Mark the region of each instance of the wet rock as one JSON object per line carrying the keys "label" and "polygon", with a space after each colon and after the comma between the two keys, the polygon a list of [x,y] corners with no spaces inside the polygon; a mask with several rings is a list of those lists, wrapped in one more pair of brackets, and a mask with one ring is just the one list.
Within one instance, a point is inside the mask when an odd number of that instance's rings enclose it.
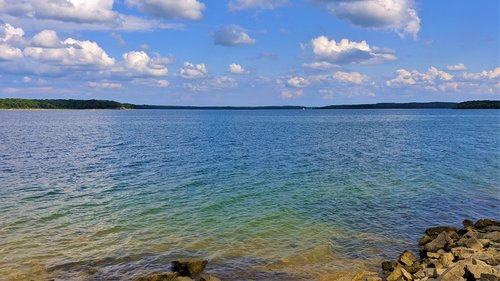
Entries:
{"label": "wet rock", "polygon": [[433,240],[432,237],[428,236],[429,235],[425,235],[419,239],[418,242],[419,245],[424,245]]}
{"label": "wet rock", "polygon": [[175,281],[178,276],[178,274],[174,272],[162,272],[158,273],[152,273],[148,275],[141,277],[135,278],[134,281]]}
{"label": "wet rock", "polygon": [[453,226],[436,226],[438,227],[433,227],[426,229],[425,233],[429,236],[434,237],[438,236],[440,233],[445,232],[449,235],[457,232],[457,228]]}
{"label": "wet rock", "polygon": [[464,219],[462,223],[464,227],[465,228],[466,228],[474,226],[474,222],[471,220],[465,219],[465,221]]}
{"label": "wet rock", "polygon": [[474,226],[479,229],[486,228],[484,227],[491,226],[500,226],[500,222],[488,219],[481,219],[477,221]]}
{"label": "wet rock", "polygon": [[417,258],[413,253],[407,250],[406,249],[399,257],[399,262],[405,265],[411,266],[412,265],[416,262]]}
{"label": "wet rock", "polygon": [[180,259],[172,262],[172,271],[176,272],[181,276],[187,276],[189,277],[194,276],[201,273],[205,268],[209,260],[197,258],[189,258],[187,259]]}
{"label": "wet rock", "polygon": [[425,245],[425,250],[429,252],[436,252],[436,251],[445,247],[449,244],[453,243],[453,241],[449,235],[447,231],[442,231],[435,239]]}
{"label": "wet rock", "polygon": [[398,263],[396,262],[389,261],[385,261],[383,262],[382,263],[382,270],[385,271],[391,272],[395,270],[394,269],[398,266]]}
{"label": "wet rock", "polygon": [[202,274],[200,277],[199,281],[220,281],[222,280],[217,277],[209,274]]}

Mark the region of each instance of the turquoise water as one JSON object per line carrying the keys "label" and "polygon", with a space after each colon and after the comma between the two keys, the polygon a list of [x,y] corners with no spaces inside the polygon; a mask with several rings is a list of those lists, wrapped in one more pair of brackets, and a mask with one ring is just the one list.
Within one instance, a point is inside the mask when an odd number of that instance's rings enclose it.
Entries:
{"label": "turquoise water", "polygon": [[[177,257],[201,256],[210,258],[209,270],[228,280],[306,280],[335,272],[374,267],[381,259],[395,257],[403,249],[416,247],[415,241],[426,227],[438,224],[460,224],[463,218],[500,217],[500,112],[495,110],[440,110],[304,110],[213,111],[167,110],[94,111],[0,111],[0,275],[9,279],[46,276],[76,280],[122,280],[148,272],[168,269],[168,262]],[[84,272],[96,268],[96,274]]]}

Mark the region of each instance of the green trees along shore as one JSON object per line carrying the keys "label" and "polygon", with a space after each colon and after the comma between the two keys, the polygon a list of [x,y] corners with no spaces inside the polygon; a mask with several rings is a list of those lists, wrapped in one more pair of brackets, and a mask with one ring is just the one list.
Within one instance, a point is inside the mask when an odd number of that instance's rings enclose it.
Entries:
{"label": "green trees along shore", "polygon": [[441,108],[464,109],[500,109],[500,101],[496,100],[487,100],[467,101],[458,103],[450,102],[405,103],[387,103],[365,104],[341,105],[334,105],[319,107],[289,106],[259,106],[255,107],[237,106],[203,106],[199,107],[193,106],[146,105],[137,105],[107,100],[97,100],[93,99],[89,100],[57,99],[29,99],[7,98],[5,99],[0,99],[0,109],[244,109],[248,110],[255,109],[345,109],[400,109],[411,108],[415,109],[422,108]]}

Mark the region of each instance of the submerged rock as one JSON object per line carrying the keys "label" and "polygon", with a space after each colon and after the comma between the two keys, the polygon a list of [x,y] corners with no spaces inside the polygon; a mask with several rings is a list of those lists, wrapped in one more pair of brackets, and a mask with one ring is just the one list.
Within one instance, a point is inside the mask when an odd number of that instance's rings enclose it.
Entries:
{"label": "submerged rock", "polygon": [[186,259],[180,259],[172,262],[172,271],[176,272],[181,276],[187,276],[191,277],[200,274],[205,268],[209,260],[197,258],[188,258]]}

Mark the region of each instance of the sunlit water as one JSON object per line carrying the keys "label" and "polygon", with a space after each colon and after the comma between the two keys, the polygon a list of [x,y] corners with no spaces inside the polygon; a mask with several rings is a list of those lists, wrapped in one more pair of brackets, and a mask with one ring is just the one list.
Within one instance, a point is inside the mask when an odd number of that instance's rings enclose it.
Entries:
{"label": "sunlit water", "polygon": [[500,116],[497,110],[449,110],[339,110],[185,111],[165,110],[100,111],[0,111],[0,279],[51,278],[78,280],[125,280],[149,272],[168,269],[169,261],[177,257],[199,256],[211,259],[207,270],[229,280],[308,280],[339,271],[353,271],[360,268],[373,269],[382,258],[395,258],[402,249],[416,249],[416,240],[427,226],[443,224],[459,225],[464,218],[498,218],[500,210]]}

